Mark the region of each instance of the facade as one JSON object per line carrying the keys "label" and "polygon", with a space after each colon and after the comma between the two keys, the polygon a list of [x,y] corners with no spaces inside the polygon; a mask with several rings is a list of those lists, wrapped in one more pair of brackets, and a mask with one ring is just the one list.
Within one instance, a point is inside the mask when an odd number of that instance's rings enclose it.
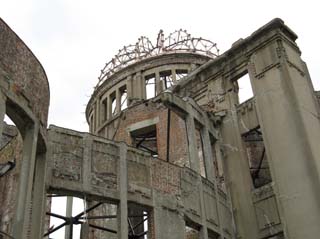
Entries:
{"label": "facade", "polygon": [[[185,31],[179,30],[165,37],[161,30],[155,44],[145,37],[141,37],[136,44],[124,47],[103,69],[86,109],[86,117],[91,130],[85,133],[52,125],[47,128],[47,117],[49,102],[49,88],[47,78],[41,65],[28,48],[4,22],[0,19],[0,133],[2,137],[0,144],[0,187],[4,193],[0,197],[0,238],[50,238],[50,234],[66,226],[66,238],[72,238],[73,226],[81,224],[81,238],[177,239],[192,238],[212,239],[315,238],[320,234],[318,223],[320,219],[320,151],[318,140],[320,136],[320,93],[314,91],[306,64],[300,57],[301,53],[295,41],[298,36],[279,19],[274,19],[244,39],[237,40],[228,51],[220,55],[215,43],[201,38],[194,38]],[[50,201],[53,196],[68,196],[67,215],[57,215],[50,211]],[[238,82],[248,75],[252,87],[253,97],[243,102],[239,101],[240,88]],[[84,212],[72,217],[72,197],[80,197],[86,202]],[[61,218],[65,222],[49,229],[49,216]],[[2,120],[7,113],[17,127],[5,125]]]}

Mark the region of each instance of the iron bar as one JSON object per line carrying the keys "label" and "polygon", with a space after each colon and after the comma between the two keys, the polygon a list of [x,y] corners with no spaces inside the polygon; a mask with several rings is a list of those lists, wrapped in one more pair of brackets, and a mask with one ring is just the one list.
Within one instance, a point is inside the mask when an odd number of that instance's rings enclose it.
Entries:
{"label": "iron bar", "polygon": [[45,237],[58,230],[68,224],[66,223],[68,222],[65,222],[63,223],[57,227],[56,227],[51,230],[50,230],[46,233],[45,233],[43,237]]}
{"label": "iron bar", "polygon": [[52,216],[58,218],[59,218],[66,221],[67,219],[67,217],[57,214],[49,212],[46,212],[46,215]]}
{"label": "iron bar", "polygon": [[103,216],[93,216],[81,217],[78,219],[87,219],[89,220],[92,219],[90,220],[95,219],[93,220],[98,219],[110,219],[117,218],[117,215],[107,215]]}
{"label": "iron bar", "polygon": [[136,228],[145,222],[148,218],[147,217],[145,218],[134,226],[133,227],[134,230]]}
{"label": "iron bar", "polygon": [[130,227],[131,233],[132,231],[132,235],[135,235],[135,233],[130,219],[128,217],[127,221],[128,219],[128,223]]}

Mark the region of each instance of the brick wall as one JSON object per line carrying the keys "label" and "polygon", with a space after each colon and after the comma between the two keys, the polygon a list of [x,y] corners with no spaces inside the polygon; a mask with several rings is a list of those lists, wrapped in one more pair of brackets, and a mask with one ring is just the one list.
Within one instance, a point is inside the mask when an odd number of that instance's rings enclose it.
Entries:
{"label": "brick wall", "polygon": [[14,215],[17,193],[21,162],[22,156],[22,139],[18,133],[17,129],[13,126],[4,126],[4,136],[7,140],[7,143],[0,148],[0,162],[1,164],[5,163],[10,160],[11,162],[15,157],[16,161],[16,166],[10,171],[6,174],[0,178],[0,230],[12,236],[12,224]]}
{"label": "brick wall", "polygon": [[[157,145],[159,158],[166,161],[167,147],[167,129],[168,109],[163,106],[163,105],[149,101],[132,107],[123,112],[118,129],[115,135],[115,140],[120,141],[125,141],[128,145],[132,145],[132,140],[127,128],[131,125],[135,123],[154,118],[159,117],[159,121],[156,126],[157,134]],[[178,115],[171,111],[170,142],[170,155],[169,153],[170,162],[180,166],[189,166],[188,154],[187,139],[185,121],[178,116]]]}

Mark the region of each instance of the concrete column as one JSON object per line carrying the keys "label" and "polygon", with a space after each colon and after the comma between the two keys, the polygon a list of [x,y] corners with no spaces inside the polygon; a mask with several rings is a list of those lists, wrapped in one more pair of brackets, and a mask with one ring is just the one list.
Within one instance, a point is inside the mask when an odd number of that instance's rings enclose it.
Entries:
{"label": "concrete column", "polygon": [[[279,40],[251,55],[249,73],[255,97],[258,116],[263,135],[266,151],[274,185],[274,190],[276,194],[279,206],[281,221],[283,222],[286,238],[303,238],[307,239],[316,238],[320,235],[320,162],[319,158],[320,152],[319,142],[320,136],[320,126],[318,106],[314,94],[313,89],[308,80],[308,74],[304,65],[300,58],[300,53],[294,43],[290,44]],[[262,67],[269,70],[261,71]]]}
{"label": "concrete column", "polygon": [[[69,196],[67,197],[66,208],[66,217],[72,217],[73,198],[74,197]],[[67,225],[69,226],[65,226],[65,239],[72,239],[73,231],[73,225]]]}
{"label": "concrete column", "polygon": [[107,107],[107,114],[108,120],[112,118],[112,99],[111,95],[108,96]]}
{"label": "concrete column", "polygon": [[46,171],[46,157],[45,152],[41,154],[37,155],[36,160],[34,183],[32,197],[32,205],[33,205],[31,225],[31,239],[42,239],[44,232],[44,225],[46,214],[46,191],[45,187]]}
{"label": "concrete column", "polygon": [[212,151],[210,138],[209,133],[207,127],[205,127],[205,126],[201,128],[201,137],[203,145],[204,160],[206,173],[207,179],[215,184],[215,173],[214,169],[213,160],[214,159]]}
{"label": "concrete column", "polygon": [[121,109],[121,94],[120,89],[117,89],[116,92],[116,114],[120,113]]}
{"label": "concrete column", "polygon": [[132,75],[129,75],[127,78],[126,82],[127,92],[127,100],[128,102],[127,101],[128,106],[130,105],[135,98],[133,87],[133,79]]}
{"label": "concrete column", "polygon": [[31,215],[29,210],[32,209],[31,200],[32,189],[34,178],[35,161],[37,145],[39,128],[39,124],[36,123],[26,128],[23,137],[23,153],[21,167],[19,182],[17,199],[16,206],[16,211],[13,222],[13,237],[16,239],[23,239],[30,238],[30,234],[28,235],[27,231],[30,224]]}
{"label": "concrete column", "polygon": [[237,232],[239,238],[258,238],[258,228],[251,192],[252,187],[252,182],[246,152],[240,133],[236,108],[235,106],[236,102],[236,98],[233,92],[229,92],[226,97],[230,103],[230,108],[223,120],[221,131],[223,142],[221,142],[226,156],[225,159],[226,169],[225,171],[227,184],[229,187],[232,201]]}
{"label": "concrete column", "polygon": [[175,85],[176,81],[176,70],[174,69],[171,70],[172,80]]}
{"label": "concrete column", "polygon": [[[232,225],[233,231],[231,232],[232,234],[232,238],[235,238],[236,227],[235,226],[235,220],[234,222],[235,217],[233,213],[234,212],[233,209],[234,208],[232,204],[231,197],[230,189],[228,185],[226,185],[227,202],[229,202],[229,206],[231,210],[230,212],[232,216]],[[215,148],[216,156],[216,160],[222,162],[222,166],[224,174],[225,174],[226,170],[225,159],[224,161],[221,151],[220,141],[216,141],[214,146]],[[220,236],[222,239],[225,237],[225,233],[223,229],[227,225],[222,224],[222,219],[219,223]],[[224,213],[220,205],[219,200],[218,202],[218,209],[217,211],[220,216],[220,212]],[[217,190],[216,196],[218,201],[220,198],[220,197]],[[226,177],[226,175],[223,176]]]}
{"label": "concrete column", "polygon": [[141,73],[142,72],[137,72],[134,78],[133,84],[133,88],[134,96],[136,100],[142,99],[146,99],[146,93],[145,80]]}
{"label": "concrete column", "polygon": [[92,152],[93,142],[93,138],[90,134],[86,134],[83,139],[86,146],[83,151],[83,158],[82,171],[83,175],[85,175],[82,180],[83,180],[83,190],[88,191],[92,190],[91,189],[91,177],[92,167],[91,169],[92,163]]}
{"label": "concrete column", "polygon": [[156,94],[154,95],[159,95],[163,90],[163,82],[160,81],[160,74],[157,70],[157,72],[155,72],[155,84],[156,84],[155,88],[156,92],[155,92]]}
{"label": "concrete column", "polygon": [[128,187],[127,168],[127,146],[125,143],[121,143],[120,146],[120,156],[119,165],[118,178],[120,194],[120,201],[117,208],[117,213],[118,231],[117,236],[118,234],[118,239],[128,239],[128,215],[127,194]]}
{"label": "concrete column", "polygon": [[198,153],[197,148],[196,135],[196,131],[194,119],[192,115],[188,114],[186,118],[187,136],[188,142],[189,156],[190,168],[200,174],[200,169]]}
{"label": "concrete column", "polygon": [[5,98],[1,90],[0,91],[0,140],[2,135],[3,129],[3,123],[6,112],[6,105]]}
{"label": "concrete column", "polygon": [[205,206],[204,199],[204,195],[202,181],[200,174],[199,176],[199,191],[200,201],[201,215],[201,219],[202,227],[200,229],[199,236],[200,234],[200,239],[208,239],[208,235],[207,224]]}
{"label": "concrete column", "polygon": [[213,183],[214,185],[215,194],[216,202],[216,209],[218,217],[217,220],[219,227],[220,234],[223,235],[223,229],[220,218],[219,214],[221,210],[219,212],[219,200],[220,196],[219,196],[217,183],[218,183],[216,179],[218,175],[215,174],[215,171],[213,161],[215,158],[212,151],[211,142],[209,133],[206,126],[201,129],[201,134],[203,145],[204,156],[205,164],[207,175],[207,179]]}
{"label": "concrete column", "polygon": [[96,127],[95,131],[97,131],[100,125],[100,118],[102,117],[100,113],[100,102],[98,98],[96,101],[95,113],[95,117]]}
{"label": "concrete column", "polygon": [[198,181],[199,189],[198,187],[199,192],[200,204],[201,216],[201,220],[202,226],[199,233],[201,239],[208,239],[208,235],[206,219],[203,190],[202,179],[200,175],[200,165],[197,147],[196,136],[196,130],[195,125],[194,118],[192,115],[188,114],[186,118],[187,135],[188,139],[189,157],[190,165],[191,169],[192,169],[198,173]]}

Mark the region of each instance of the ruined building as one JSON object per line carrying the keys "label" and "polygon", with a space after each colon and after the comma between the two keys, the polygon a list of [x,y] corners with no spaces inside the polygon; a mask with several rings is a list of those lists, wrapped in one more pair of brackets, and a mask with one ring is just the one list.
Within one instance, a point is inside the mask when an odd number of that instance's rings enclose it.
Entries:
{"label": "ruined building", "polygon": [[[200,38],[193,38],[185,31],[178,31],[166,36],[160,31],[156,44],[143,36],[136,44],[124,47],[104,68],[86,109],[86,115],[91,131],[84,133],[55,126],[46,127],[49,103],[49,86],[45,72],[40,63],[28,48],[4,22],[0,19],[0,133],[2,137],[0,145],[0,238],[31,239],[49,238],[52,232],[66,228],[66,238],[72,238],[73,226],[81,224],[81,238],[156,239],[190,239],[194,238],[213,239],[244,239],[271,238],[314,239],[320,236],[320,149],[319,92],[314,91],[306,64],[300,57],[301,53],[296,43],[297,35],[285,25],[281,19],[274,19],[244,39],[237,40],[230,49],[221,55],[213,42]],[[69,207],[73,197],[80,197],[86,201],[85,211],[75,216],[67,215],[57,215],[50,211],[50,197],[67,195]],[[254,96],[243,102],[239,102],[239,83],[244,76],[249,76]],[[49,216],[63,218],[63,224],[49,228]],[[9,126],[3,123],[5,115],[9,116],[17,127]]]}

